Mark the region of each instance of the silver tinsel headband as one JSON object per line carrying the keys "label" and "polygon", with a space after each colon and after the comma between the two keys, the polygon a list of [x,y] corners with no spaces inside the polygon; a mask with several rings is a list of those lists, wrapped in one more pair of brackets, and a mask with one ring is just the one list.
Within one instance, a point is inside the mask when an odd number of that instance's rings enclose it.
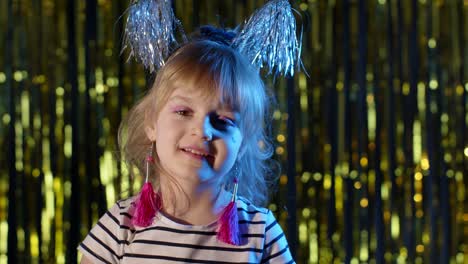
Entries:
{"label": "silver tinsel headband", "polygon": [[170,0],[133,0],[128,10],[128,15],[124,32],[123,49],[130,48],[129,58],[134,57],[139,62],[143,64],[145,68],[152,72],[164,65],[166,59],[169,55],[171,51],[171,47],[176,44],[175,32],[176,26],[181,23],[174,15]]}
{"label": "silver tinsel headband", "polygon": [[301,44],[301,40],[297,41],[295,19],[293,15],[291,6],[287,0],[272,0],[256,11],[247,22],[233,42],[233,46],[241,53],[245,55],[256,67],[261,68],[265,65],[269,68],[269,73],[279,73],[292,76],[295,68],[299,68],[300,62]]}
{"label": "silver tinsel headband", "polygon": [[[295,20],[290,3],[286,0],[271,0],[257,10],[241,29],[233,41],[232,46],[249,59],[253,65],[259,68],[268,67],[268,73],[273,74],[294,75],[294,70],[300,68],[301,40],[297,41]],[[127,22],[125,28],[123,49],[130,49],[129,59],[133,56],[138,61],[142,63],[147,70],[153,72],[164,65],[166,59],[171,53],[171,48],[177,45],[175,34],[175,28],[181,23],[175,16],[172,9],[170,0],[133,0],[129,8]],[[182,31],[181,35],[185,40],[185,36]]]}

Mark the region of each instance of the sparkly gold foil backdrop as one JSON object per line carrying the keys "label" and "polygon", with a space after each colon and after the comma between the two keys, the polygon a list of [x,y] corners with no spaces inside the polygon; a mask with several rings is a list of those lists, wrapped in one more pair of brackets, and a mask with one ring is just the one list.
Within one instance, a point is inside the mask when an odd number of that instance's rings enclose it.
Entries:
{"label": "sparkly gold foil backdrop", "polygon": [[[277,144],[276,155],[283,167],[278,190],[270,205],[287,233],[291,248],[299,263],[468,263],[468,217],[466,193],[468,163],[468,0],[380,0],[368,1],[346,0],[294,1],[303,30],[303,61],[310,78],[301,72],[294,79],[269,81],[278,98],[273,131]],[[129,108],[146,90],[144,69],[119,57],[122,32],[122,15],[129,1],[93,0],[84,1],[36,0],[1,0],[0,7],[0,148],[3,152],[0,156],[0,263],[73,263],[77,261],[76,246],[106,209],[118,199],[132,194],[132,180],[118,158],[116,139],[118,124]],[[209,23],[233,28],[265,1],[215,1],[175,0],[174,7],[187,32],[191,32],[197,25]]]}

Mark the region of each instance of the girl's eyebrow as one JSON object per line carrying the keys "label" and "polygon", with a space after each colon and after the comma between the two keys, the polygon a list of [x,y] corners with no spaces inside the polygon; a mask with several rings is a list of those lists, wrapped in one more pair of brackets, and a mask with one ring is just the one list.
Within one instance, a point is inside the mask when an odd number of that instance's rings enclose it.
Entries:
{"label": "girl's eyebrow", "polygon": [[[180,95],[175,95],[171,97],[170,96],[169,101],[183,101],[186,103],[192,103],[193,100],[189,97],[184,96]],[[236,111],[233,110],[229,107],[224,105],[218,105],[217,109],[222,113],[227,114],[236,114]]]}
{"label": "girl's eyebrow", "polygon": [[189,103],[191,102],[191,99],[188,97],[183,96],[179,95],[174,95],[176,96],[171,96],[173,97],[169,98],[169,101],[174,101],[181,100],[186,102]]}

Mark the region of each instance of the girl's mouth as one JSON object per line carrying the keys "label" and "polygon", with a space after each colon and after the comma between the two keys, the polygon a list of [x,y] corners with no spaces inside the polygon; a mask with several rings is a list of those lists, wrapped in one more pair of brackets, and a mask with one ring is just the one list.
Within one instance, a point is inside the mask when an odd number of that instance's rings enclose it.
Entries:
{"label": "girl's mouth", "polygon": [[211,154],[203,150],[194,148],[186,147],[188,148],[181,148],[182,151],[186,154],[198,160],[207,160],[207,161],[211,166],[214,162],[214,156]]}
{"label": "girl's mouth", "polygon": [[210,154],[202,150],[191,148],[182,148],[183,151],[199,156],[206,157],[210,156]]}

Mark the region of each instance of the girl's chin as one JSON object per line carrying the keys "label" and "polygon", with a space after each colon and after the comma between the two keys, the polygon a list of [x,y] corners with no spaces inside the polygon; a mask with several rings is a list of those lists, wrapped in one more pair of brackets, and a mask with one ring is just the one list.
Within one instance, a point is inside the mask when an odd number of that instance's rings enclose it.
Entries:
{"label": "girl's chin", "polygon": [[219,176],[211,170],[206,170],[202,168],[201,167],[198,171],[198,172],[193,170],[185,172],[180,172],[174,175],[179,184],[203,185],[207,184],[211,184],[216,185],[219,181]]}

